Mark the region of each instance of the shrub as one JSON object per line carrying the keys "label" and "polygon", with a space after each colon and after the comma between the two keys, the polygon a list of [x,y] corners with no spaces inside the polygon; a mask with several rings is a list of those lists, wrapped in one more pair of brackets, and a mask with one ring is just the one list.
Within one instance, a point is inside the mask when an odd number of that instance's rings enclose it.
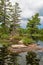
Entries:
{"label": "shrub", "polygon": [[30,38],[23,38],[23,43],[26,45],[34,43],[35,41]]}
{"label": "shrub", "polygon": [[20,36],[15,36],[17,35],[13,36],[13,39],[16,40],[21,40],[22,37]]}
{"label": "shrub", "polygon": [[2,34],[1,37],[3,39],[8,39],[9,37],[9,35],[7,34]]}
{"label": "shrub", "polygon": [[10,41],[14,44],[18,44],[19,42],[22,38],[22,37],[18,35],[13,35],[15,36],[11,36]]}

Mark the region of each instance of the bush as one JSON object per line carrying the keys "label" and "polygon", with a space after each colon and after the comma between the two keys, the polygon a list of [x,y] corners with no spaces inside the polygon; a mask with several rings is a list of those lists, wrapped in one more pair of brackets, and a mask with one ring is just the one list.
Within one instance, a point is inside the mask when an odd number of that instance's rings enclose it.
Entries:
{"label": "bush", "polygon": [[13,37],[12,35],[10,39],[13,44],[18,44],[19,42],[22,38],[22,37],[18,35],[14,35]]}
{"label": "bush", "polygon": [[31,44],[36,42],[30,38],[23,38],[23,43],[26,45]]}
{"label": "bush", "polygon": [[7,34],[2,34],[1,37],[3,39],[8,39],[9,37],[9,35]]}
{"label": "bush", "polygon": [[16,40],[21,40],[22,37],[20,36],[15,36],[17,35],[13,36],[13,39]]}

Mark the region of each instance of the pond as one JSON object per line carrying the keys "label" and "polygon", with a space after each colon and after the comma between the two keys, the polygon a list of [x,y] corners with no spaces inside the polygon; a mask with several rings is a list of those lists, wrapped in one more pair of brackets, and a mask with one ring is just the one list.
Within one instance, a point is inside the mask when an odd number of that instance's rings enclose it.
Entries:
{"label": "pond", "polygon": [[[43,65],[43,52],[42,52],[38,51],[40,52],[36,51],[24,52],[15,54],[13,53],[11,54],[8,52],[6,47],[2,47],[4,48],[1,48],[0,53],[0,65]],[[41,44],[39,45],[43,47],[43,42],[39,41],[38,44]]]}

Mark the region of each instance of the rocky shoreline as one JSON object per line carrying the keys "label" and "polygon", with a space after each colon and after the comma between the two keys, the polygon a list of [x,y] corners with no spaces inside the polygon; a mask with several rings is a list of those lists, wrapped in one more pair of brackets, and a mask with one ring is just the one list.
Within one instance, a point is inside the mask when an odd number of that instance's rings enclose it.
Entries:
{"label": "rocky shoreline", "polygon": [[42,47],[39,45],[35,44],[31,44],[27,46],[26,46],[23,44],[19,45],[21,44],[17,45],[12,45],[7,49],[12,53],[18,53],[31,51],[38,51],[43,52],[43,47]]}

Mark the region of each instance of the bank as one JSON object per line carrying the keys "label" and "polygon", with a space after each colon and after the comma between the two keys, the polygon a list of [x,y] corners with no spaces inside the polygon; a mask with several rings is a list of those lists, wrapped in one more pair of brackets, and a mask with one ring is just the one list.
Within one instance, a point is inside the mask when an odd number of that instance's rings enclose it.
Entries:
{"label": "bank", "polygon": [[15,44],[17,45],[12,45],[7,49],[12,53],[18,53],[31,51],[38,51],[43,52],[43,47],[40,46],[36,44],[31,44],[27,46],[23,44],[18,44],[20,45]]}

